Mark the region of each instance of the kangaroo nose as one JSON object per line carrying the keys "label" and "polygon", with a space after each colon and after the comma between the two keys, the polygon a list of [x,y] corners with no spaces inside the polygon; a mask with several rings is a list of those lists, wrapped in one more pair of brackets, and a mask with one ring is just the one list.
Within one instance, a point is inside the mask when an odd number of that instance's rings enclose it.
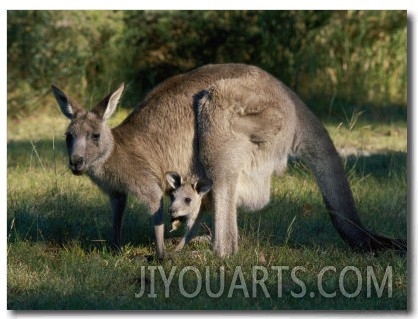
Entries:
{"label": "kangaroo nose", "polygon": [[73,174],[77,175],[81,175],[83,174],[85,170],[85,165],[83,156],[75,155],[71,157],[70,160],[69,166],[73,173]]}
{"label": "kangaroo nose", "polygon": [[176,210],[172,208],[169,208],[169,214],[171,215],[175,214]]}
{"label": "kangaroo nose", "polygon": [[84,163],[84,159],[83,157],[78,155],[74,155],[71,159],[71,164],[76,168],[80,168],[83,164]]}

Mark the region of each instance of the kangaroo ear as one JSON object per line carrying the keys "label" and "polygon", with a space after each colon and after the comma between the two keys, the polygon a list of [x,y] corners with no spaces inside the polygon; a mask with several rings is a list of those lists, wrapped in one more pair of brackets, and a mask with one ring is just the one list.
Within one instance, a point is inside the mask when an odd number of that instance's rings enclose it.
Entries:
{"label": "kangaroo ear", "polygon": [[114,112],[115,111],[124,89],[124,83],[122,83],[116,91],[111,94],[107,95],[99,104],[98,102],[97,106],[91,111],[100,117],[104,121],[108,119]]}
{"label": "kangaroo ear", "polygon": [[176,189],[180,187],[181,186],[183,181],[181,175],[175,172],[167,172],[166,175],[166,179],[169,185],[174,189]]}
{"label": "kangaroo ear", "polygon": [[62,112],[65,116],[71,120],[75,118],[77,114],[84,110],[84,109],[78,106],[78,104],[73,101],[62,91],[56,86],[54,85],[53,84],[51,88],[55,98],[59,105]]}
{"label": "kangaroo ear", "polygon": [[211,180],[204,178],[203,179],[199,179],[193,186],[193,187],[199,195],[203,197],[206,194],[211,190],[213,184]]}

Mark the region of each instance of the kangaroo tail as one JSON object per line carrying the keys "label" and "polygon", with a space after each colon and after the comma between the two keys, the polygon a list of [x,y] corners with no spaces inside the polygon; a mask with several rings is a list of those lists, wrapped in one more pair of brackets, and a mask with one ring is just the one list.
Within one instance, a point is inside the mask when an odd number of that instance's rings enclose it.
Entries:
{"label": "kangaroo tail", "polygon": [[352,248],[365,251],[374,251],[390,249],[399,251],[406,252],[407,248],[406,240],[400,239],[393,239],[378,235],[372,233],[365,228],[361,222],[357,212],[351,190],[340,158],[328,133],[320,122],[305,106],[300,103],[296,103],[297,109],[298,125],[294,143],[293,150],[306,163],[313,173],[320,189],[326,206],[329,212],[333,224],[341,236]]}

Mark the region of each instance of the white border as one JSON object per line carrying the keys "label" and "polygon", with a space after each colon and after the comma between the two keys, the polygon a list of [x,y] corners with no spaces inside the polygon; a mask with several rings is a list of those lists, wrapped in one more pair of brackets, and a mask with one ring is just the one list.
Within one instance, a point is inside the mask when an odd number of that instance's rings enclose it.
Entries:
{"label": "white border", "polygon": [[58,2],[47,0],[30,1],[28,0],[14,0],[2,4],[6,10],[29,9],[48,10],[52,9],[71,10],[92,10],[141,9],[145,10],[160,9],[171,9],[175,10],[190,9],[199,9],[203,10],[212,9],[244,9],[251,10],[255,9],[310,10],[335,10],[358,9],[370,10],[413,9],[415,0],[399,0],[395,1],[383,0],[378,1],[366,0],[350,0],[349,2],[321,0],[314,1],[310,0],[294,0],[290,1],[282,0],[221,0],[201,1],[179,0],[175,1],[159,0],[148,1],[134,0],[102,1],[93,1],[77,0]]}
{"label": "white border", "polygon": [[[215,9],[278,9],[289,10],[293,9],[322,10],[343,10],[348,9],[385,10],[404,9],[408,10],[408,33],[413,35],[409,37],[409,53],[413,54],[409,59],[409,90],[413,91],[413,87],[416,87],[416,72],[415,68],[417,35],[417,17],[416,0],[398,0],[394,1],[382,0],[378,1],[354,0],[347,2],[323,0],[314,1],[310,0],[258,0],[254,1],[236,0],[187,1],[183,0],[171,1],[143,1],[139,0],[97,1],[73,0],[60,3],[42,0],[35,1],[21,0],[13,0],[11,1],[1,1],[0,22],[1,28],[0,39],[2,59],[0,65],[0,73],[6,78],[7,70],[7,30],[7,10],[30,9],[44,10],[57,9],[83,10],[124,9]],[[77,313],[73,314],[56,312],[36,314],[20,313],[6,311],[7,285],[6,271],[7,232],[5,220],[7,208],[7,119],[6,115],[7,95],[7,80],[0,82],[0,98],[3,103],[0,113],[0,142],[3,149],[0,156],[0,173],[1,179],[0,184],[3,221],[0,233],[2,240],[1,258],[3,269],[1,279],[1,309],[4,313],[2,317],[12,318],[39,317],[59,318],[66,317],[88,318],[95,314]],[[410,127],[409,148],[410,171],[412,180],[409,191],[410,201],[409,214],[414,216],[416,204],[415,196],[416,184],[416,172],[414,168],[415,152],[413,143],[416,139],[417,129],[410,130],[417,121],[418,111],[411,111],[417,106],[414,92],[409,92],[409,116],[414,115],[409,120]],[[416,316],[417,294],[411,282],[416,282],[416,251],[409,250],[410,261],[409,266],[409,312],[404,315],[397,313],[366,313],[367,317],[375,318]],[[291,317],[342,317],[356,318],[366,314],[361,312],[348,312],[313,313],[306,315],[298,312],[296,316],[281,312],[273,313],[259,312],[258,315],[268,318],[280,316],[284,318]],[[409,248],[413,245],[415,237],[413,231],[418,228],[417,222],[418,218],[410,218],[413,224],[409,226],[410,236]],[[241,312],[233,315],[245,318],[254,317],[254,312],[246,313]],[[98,316],[111,317],[120,317],[121,313],[114,314],[101,312]],[[213,317],[218,315],[213,313],[209,315],[199,313],[198,316]],[[124,316],[138,316],[138,313],[123,313]],[[147,312],[146,316],[154,316]],[[162,316],[160,312],[155,316]],[[222,316],[228,314],[223,312]]]}

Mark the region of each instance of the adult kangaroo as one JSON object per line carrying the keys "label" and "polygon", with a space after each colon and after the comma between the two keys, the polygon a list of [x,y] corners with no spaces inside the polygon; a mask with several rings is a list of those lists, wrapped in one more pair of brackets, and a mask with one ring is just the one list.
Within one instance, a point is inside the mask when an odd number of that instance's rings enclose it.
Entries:
{"label": "adult kangaroo", "polygon": [[319,121],[296,95],[280,81],[257,67],[240,64],[206,65],[187,73],[170,78],[151,91],[140,105],[116,128],[110,129],[105,122],[114,112],[123,90],[123,84],[88,112],[54,85],[52,90],[63,114],[72,121],[65,134],[70,168],[75,175],[87,174],[109,197],[113,213],[113,241],[119,247],[122,218],[129,192],[148,205],[155,229],[157,256],[164,257],[164,231],[162,198],[168,187],[165,177],[166,171],[175,171],[184,176],[206,176],[212,180],[212,204],[214,220],[213,246],[218,256],[225,256],[238,252],[237,206],[243,206],[249,209],[259,209],[269,202],[271,174],[284,170],[289,154],[298,156],[305,161],[315,176],[333,223],[342,238],[352,247],[363,250],[395,249],[406,251],[406,242],[372,234],[362,224],[358,216],[351,191],[339,156],[327,132]]}

